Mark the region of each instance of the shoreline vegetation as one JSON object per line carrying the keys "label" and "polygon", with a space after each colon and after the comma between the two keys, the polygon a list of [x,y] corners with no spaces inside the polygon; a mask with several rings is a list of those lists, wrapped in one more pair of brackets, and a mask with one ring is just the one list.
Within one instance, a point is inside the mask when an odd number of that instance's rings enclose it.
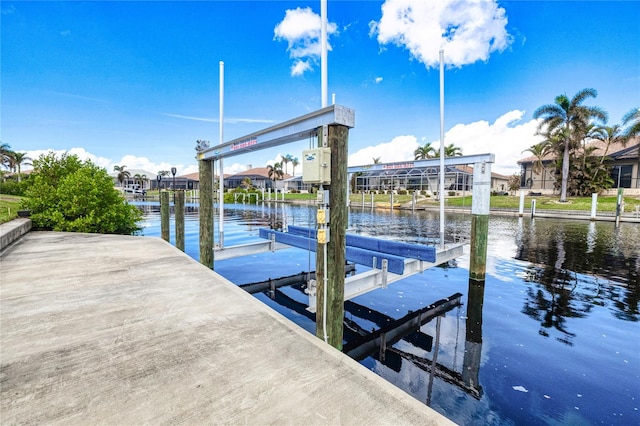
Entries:
{"label": "shoreline vegetation", "polygon": [[[559,202],[558,196],[526,196],[524,206],[525,213],[531,209],[532,200],[536,199],[536,210],[555,210],[583,212],[590,212],[592,201],[591,197],[568,197],[567,202],[563,203]],[[0,223],[4,223],[17,218],[24,197],[0,194]],[[519,211],[520,196],[496,195],[491,197],[490,208],[494,209]],[[446,197],[445,206],[450,207],[471,208],[472,199],[471,195],[464,196]],[[617,197],[613,196],[598,197],[598,212],[615,212]],[[640,197],[624,196],[624,213],[635,213],[636,207],[640,208]],[[289,193],[285,195],[285,202],[306,201],[312,201],[316,199],[316,194]],[[435,207],[439,206],[439,201],[433,198],[416,198],[416,208]],[[412,195],[394,195],[393,200],[394,204],[398,203],[402,206],[411,208]],[[390,203],[390,195],[385,194],[374,194],[374,203]],[[350,202],[359,206],[362,201],[362,194],[350,194]],[[371,194],[365,194],[365,206],[371,204]],[[157,198],[157,192],[148,194],[151,199]]]}

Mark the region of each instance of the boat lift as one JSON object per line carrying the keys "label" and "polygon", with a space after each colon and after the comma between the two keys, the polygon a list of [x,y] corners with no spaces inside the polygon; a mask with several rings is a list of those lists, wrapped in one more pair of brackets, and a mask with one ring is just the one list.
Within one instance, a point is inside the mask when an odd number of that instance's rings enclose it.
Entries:
{"label": "boat lift", "polygon": [[[448,244],[444,249],[435,247],[346,234],[346,252],[345,257],[347,261],[371,267],[373,269],[345,278],[344,286],[344,300],[348,300],[376,289],[385,288],[392,283],[462,256],[465,243]],[[260,237],[283,244],[316,252],[317,245],[316,229],[294,226],[288,226],[288,233],[264,228],[259,230]],[[317,299],[316,290],[316,283],[314,279],[308,284],[307,291],[309,298],[309,312],[315,312]]]}

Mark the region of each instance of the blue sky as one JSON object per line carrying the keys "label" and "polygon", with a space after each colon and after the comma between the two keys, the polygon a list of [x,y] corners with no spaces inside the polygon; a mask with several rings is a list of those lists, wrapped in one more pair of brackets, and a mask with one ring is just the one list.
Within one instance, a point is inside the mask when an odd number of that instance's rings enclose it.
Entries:
{"label": "blue sky", "polygon": [[[197,171],[194,146],[197,138],[219,143],[219,61],[225,62],[225,142],[320,108],[319,1],[74,2],[1,1],[1,105],[0,140],[34,157],[47,150],[70,151],[112,170],[115,164],[154,172],[176,166],[180,174]],[[336,103],[355,109],[356,125],[349,135],[349,165],[369,164],[375,156],[386,162],[412,159],[415,148],[429,141],[439,145],[439,72],[437,57],[440,46],[445,48],[445,144],[454,143],[466,154],[491,152],[496,154],[495,171],[506,174],[517,172],[516,160],[527,155],[521,152],[537,141],[533,111],[561,94],[572,96],[583,88],[596,88],[599,97],[586,103],[604,108],[609,114],[609,124],[620,124],[623,114],[640,105],[640,1],[426,1],[418,0],[352,1],[329,0],[328,91],[336,96]],[[225,160],[225,172],[239,172],[249,165],[261,167],[287,153],[299,158],[310,141],[301,142]]]}

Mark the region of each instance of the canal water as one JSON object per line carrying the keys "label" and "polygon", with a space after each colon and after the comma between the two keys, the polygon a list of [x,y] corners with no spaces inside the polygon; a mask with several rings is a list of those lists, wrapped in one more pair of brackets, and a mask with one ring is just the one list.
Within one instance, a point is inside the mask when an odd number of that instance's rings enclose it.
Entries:
{"label": "canal water", "polygon": [[[345,345],[349,345],[349,336],[374,332],[455,293],[462,293],[462,305],[451,308],[444,316],[432,319],[382,352],[378,349],[358,360],[366,367],[459,424],[533,425],[542,424],[640,425],[640,225],[623,223],[617,228],[611,223],[536,218],[490,217],[486,279],[483,284],[468,281],[469,252],[458,259],[354,299],[345,305]],[[257,240],[259,227],[278,228],[289,225],[314,226],[315,209],[287,204],[243,205],[225,205],[225,247]],[[351,209],[349,232],[402,241],[428,244],[438,232],[439,220],[436,213],[361,209]],[[315,258],[305,250],[293,249],[215,262],[215,271],[239,285],[298,273],[315,269]],[[313,316],[304,310],[307,299],[302,286],[292,286],[254,296],[310,332],[316,331]],[[186,253],[198,260],[198,226],[197,205],[186,205]],[[145,213],[143,236],[160,236],[158,203],[138,203]],[[470,214],[447,215],[447,237],[470,237]],[[368,269],[358,265],[357,273]]]}

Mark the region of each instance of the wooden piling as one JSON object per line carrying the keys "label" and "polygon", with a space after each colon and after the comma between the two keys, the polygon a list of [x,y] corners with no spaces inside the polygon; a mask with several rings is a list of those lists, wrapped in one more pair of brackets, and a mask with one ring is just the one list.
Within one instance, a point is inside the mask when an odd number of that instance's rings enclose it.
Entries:
{"label": "wooden piling", "polygon": [[474,280],[481,281],[485,280],[488,231],[490,200],[491,163],[483,162],[474,164],[472,206],[471,238],[470,247],[470,261],[469,278]]}
{"label": "wooden piling", "polygon": [[213,250],[214,240],[213,217],[213,162],[206,160],[199,160],[199,181],[200,189],[199,212],[200,233],[199,240],[199,255],[200,263],[212,269],[214,266],[214,255]]}
{"label": "wooden piling", "polygon": [[162,191],[160,194],[160,205],[161,227],[161,238],[166,241],[170,243],[170,210],[169,191]]}
{"label": "wooden piling", "polygon": [[326,332],[329,344],[337,349],[342,351],[344,310],[344,284],[345,276],[344,271],[346,243],[346,226],[348,222],[347,193],[347,165],[348,143],[348,127],[339,125],[328,126],[328,145],[331,150],[331,180],[329,202],[330,207],[329,224],[329,233],[330,237],[327,249],[327,290],[326,313],[324,309],[324,262],[323,247],[318,246],[316,258],[317,289],[316,334],[319,338],[324,338],[323,323],[326,314]]}
{"label": "wooden piling", "polygon": [[185,192],[182,190],[175,192],[174,214],[175,220],[175,244],[178,249],[184,252],[185,250],[185,213],[184,209],[185,203]]}

